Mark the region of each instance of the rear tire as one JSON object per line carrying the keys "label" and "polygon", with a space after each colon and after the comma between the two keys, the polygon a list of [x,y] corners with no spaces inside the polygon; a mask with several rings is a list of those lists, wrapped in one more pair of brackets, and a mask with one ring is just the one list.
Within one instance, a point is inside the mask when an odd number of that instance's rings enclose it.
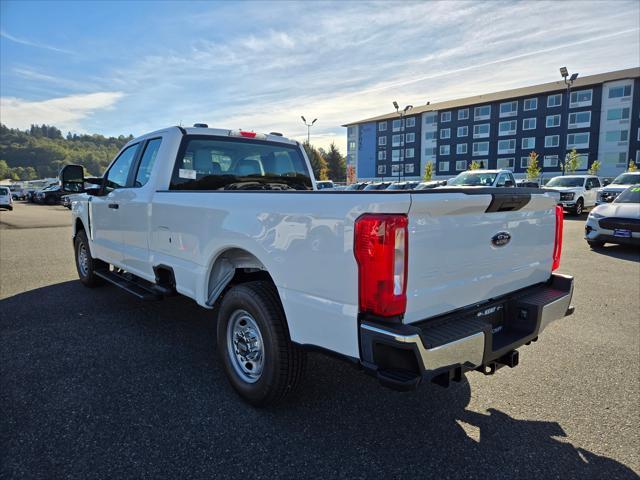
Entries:
{"label": "rear tire", "polygon": [[232,386],[241,397],[256,407],[262,407],[279,403],[297,388],[303,376],[306,363],[306,352],[293,344],[290,339],[285,315],[276,290],[271,282],[255,281],[238,285],[232,288],[225,294],[220,306],[217,328],[217,345],[225,373]]}
{"label": "rear tire", "polygon": [[107,264],[106,263],[93,258],[90,253],[88,240],[84,230],[79,230],[75,237],[74,242],[75,262],[80,281],[84,285],[91,288],[95,287],[103,283],[102,279],[95,275],[95,269],[107,269]]}

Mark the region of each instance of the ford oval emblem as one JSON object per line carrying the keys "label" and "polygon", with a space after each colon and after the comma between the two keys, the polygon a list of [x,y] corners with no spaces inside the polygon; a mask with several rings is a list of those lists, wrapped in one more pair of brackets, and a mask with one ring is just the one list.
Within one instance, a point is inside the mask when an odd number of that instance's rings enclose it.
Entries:
{"label": "ford oval emblem", "polygon": [[493,246],[498,247],[502,247],[506,245],[510,242],[511,238],[511,235],[507,232],[502,231],[504,232],[499,232],[492,237],[491,242]]}

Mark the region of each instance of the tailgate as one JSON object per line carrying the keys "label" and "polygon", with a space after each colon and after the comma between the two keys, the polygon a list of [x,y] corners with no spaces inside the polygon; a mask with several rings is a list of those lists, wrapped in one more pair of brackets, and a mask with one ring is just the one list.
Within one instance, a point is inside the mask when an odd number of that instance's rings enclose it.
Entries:
{"label": "tailgate", "polygon": [[406,323],[411,323],[487,300],[548,280],[550,276],[554,243],[556,194],[535,189],[509,189],[509,193],[497,192],[493,189],[486,193],[476,189],[468,193],[440,191],[429,191],[411,194],[412,201],[409,213],[409,245]]}

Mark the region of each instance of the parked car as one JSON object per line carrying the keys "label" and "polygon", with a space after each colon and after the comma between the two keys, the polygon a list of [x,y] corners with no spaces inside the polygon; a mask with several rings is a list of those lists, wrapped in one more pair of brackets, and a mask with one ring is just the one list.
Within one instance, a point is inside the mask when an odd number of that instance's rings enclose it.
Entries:
{"label": "parked car", "polygon": [[3,209],[13,210],[13,204],[12,193],[8,187],[0,186],[0,208]]}
{"label": "parked car", "polygon": [[406,181],[404,182],[395,182],[390,185],[385,189],[387,190],[411,190],[415,188],[419,183],[418,181]]}
{"label": "parked car", "polygon": [[517,181],[517,187],[526,188],[538,188],[540,187],[539,182],[531,180],[519,180],[521,181]]}
{"label": "parked car", "polygon": [[368,182],[357,182],[351,184],[347,186],[345,190],[352,191],[356,191],[363,190],[368,184]]}
{"label": "parked car", "polygon": [[560,203],[566,211],[567,210],[576,215],[580,215],[586,209],[593,208],[596,204],[597,192],[601,185],[599,177],[591,175],[568,175],[553,177],[542,189],[552,189],[560,192]]}
{"label": "parked car", "polygon": [[589,214],[585,227],[585,239],[592,248],[602,247],[606,243],[634,245],[640,245],[640,183],[626,188],[612,203],[605,203],[595,207]]}
{"label": "parked car", "polygon": [[[299,142],[279,136],[221,129],[171,127],[130,140],[107,169],[100,190],[75,196],[72,221],[75,262],[80,280],[88,288],[106,280],[143,299],[151,300],[178,293],[193,299],[216,316],[217,348],[226,377],[241,397],[259,407],[280,401],[301,382],[307,349],[328,351],[362,368],[388,387],[403,391],[415,388],[423,380],[445,385],[476,369],[490,375],[503,366],[516,367],[519,348],[537,339],[549,323],[572,313],[573,277],[557,274],[562,247],[563,216],[555,192],[514,190],[475,196],[473,191],[407,191],[383,192],[366,189],[356,196],[331,191],[318,195],[309,160]],[[60,176],[65,191],[84,182],[82,165],[64,167]],[[507,201],[509,210],[489,210]]]}
{"label": "parked car", "polygon": [[604,203],[609,203],[615,200],[616,197],[631,185],[640,183],[640,171],[635,172],[626,172],[621,174],[610,183],[598,191],[596,205]]}
{"label": "parked car", "polygon": [[462,172],[455,177],[447,181],[447,187],[504,187],[508,188],[515,187],[516,183],[511,171],[507,170],[493,170],[479,169],[477,170],[471,170]]}
{"label": "parked car", "polygon": [[318,190],[331,189],[335,188],[334,187],[334,183],[330,180],[325,180],[327,181],[317,181],[316,184]]}
{"label": "parked car", "polygon": [[446,186],[447,182],[446,180],[434,180],[432,181],[425,182],[421,182],[413,189],[416,190],[425,190],[434,188],[442,186]]}
{"label": "parked car", "polygon": [[373,183],[370,183],[364,187],[363,191],[382,190],[386,190],[391,184],[391,182],[377,182]]}
{"label": "parked car", "polygon": [[51,205],[55,205],[60,203],[62,197],[65,193],[58,184],[54,184],[40,191],[36,195],[36,202],[42,204]]}

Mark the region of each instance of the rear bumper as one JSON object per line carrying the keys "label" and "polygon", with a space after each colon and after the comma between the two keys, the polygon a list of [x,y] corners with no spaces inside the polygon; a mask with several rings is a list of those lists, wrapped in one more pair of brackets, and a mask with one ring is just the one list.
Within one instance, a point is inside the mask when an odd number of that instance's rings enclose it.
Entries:
{"label": "rear bumper", "polygon": [[538,336],[550,323],[573,313],[571,302],[573,291],[573,277],[554,273],[548,282],[458,312],[409,325],[387,325],[369,321],[361,322],[360,330],[361,364],[371,373],[377,376],[384,385],[400,390],[412,389],[424,379],[447,385],[450,379],[460,379],[465,371],[477,369],[489,374],[506,365],[513,367],[517,365],[518,359],[517,348],[536,340]]}

